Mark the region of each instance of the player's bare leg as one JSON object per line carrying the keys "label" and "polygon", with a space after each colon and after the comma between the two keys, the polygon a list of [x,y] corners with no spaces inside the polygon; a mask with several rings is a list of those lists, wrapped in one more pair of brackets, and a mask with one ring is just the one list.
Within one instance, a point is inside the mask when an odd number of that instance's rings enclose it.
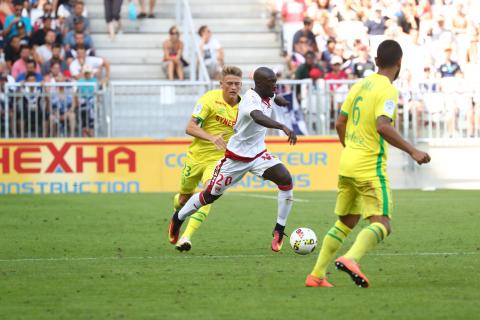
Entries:
{"label": "player's bare leg", "polygon": [[370,225],[362,230],[358,235],[354,243],[348,252],[343,256],[337,259],[335,263],[337,268],[349,274],[353,281],[357,286],[365,288],[369,287],[369,279],[364,275],[360,269],[359,261],[367,252],[371,250],[391,233],[390,218],[386,216],[369,216]]}
{"label": "player's bare leg", "polygon": [[280,163],[268,169],[264,172],[263,177],[265,180],[269,180],[275,183],[279,187],[278,200],[278,206],[277,221],[273,231],[272,250],[276,252],[280,251],[282,247],[284,238],[284,231],[287,220],[293,204],[293,189],[292,178],[288,170],[284,165]]}

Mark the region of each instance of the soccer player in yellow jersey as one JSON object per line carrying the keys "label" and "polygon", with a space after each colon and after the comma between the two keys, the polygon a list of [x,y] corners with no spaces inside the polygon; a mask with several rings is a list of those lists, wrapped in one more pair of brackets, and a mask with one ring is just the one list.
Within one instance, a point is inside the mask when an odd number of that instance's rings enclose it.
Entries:
{"label": "soccer player in yellow jersey", "polygon": [[371,224],[360,231],[352,247],[334,262],[338,270],[346,272],[357,286],[366,288],[370,285],[367,278],[361,271],[358,263],[363,256],[391,233],[390,221],[392,212],[392,201],[388,178],[386,174],[387,142],[409,154],[419,164],[427,163],[431,160],[428,154],[417,149],[403,139],[393,125],[396,117],[398,93],[392,83],[399,75],[403,53],[399,44],[392,40],[385,40],[378,46],[376,61],[378,72],[358,81],[351,89],[342,107],[335,128],[344,147],[341,155],[337,197],[335,210],[338,220],[333,227],[329,229],[323,240],[318,259],[312,272],[306,278],[306,287],[334,287],[327,281],[326,274],[327,266],[334,258],[346,238],[361,218],[368,219]]}
{"label": "soccer player in yellow jersey", "polygon": [[[195,138],[189,147],[182,173],[180,191],[174,198],[174,209],[179,210],[189,199],[193,194],[200,181],[206,187],[212,176],[218,160],[223,158],[228,140],[233,134],[233,127],[236,121],[240,99],[240,93],[242,82],[242,72],[238,67],[229,66],[222,68],[220,84],[221,89],[208,91],[198,100],[185,132]],[[211,205],[206,205],[191,216],[185,231],[176,244],[176,248],[181,251],[187,251],[191,249],[191,240],[192,236],[209,214]]]}

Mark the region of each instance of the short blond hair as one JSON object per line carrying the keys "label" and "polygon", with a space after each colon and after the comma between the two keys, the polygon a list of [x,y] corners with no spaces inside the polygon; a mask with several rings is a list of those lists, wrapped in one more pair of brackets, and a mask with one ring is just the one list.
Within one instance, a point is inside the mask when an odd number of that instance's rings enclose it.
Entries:
{"label": "short blond hair", "polygon": [[235,66],[224,66],[221,72],[220,78],[223,80],[226,76],[231,75],[236,76],[242,78],[242,70],[239,68]]}

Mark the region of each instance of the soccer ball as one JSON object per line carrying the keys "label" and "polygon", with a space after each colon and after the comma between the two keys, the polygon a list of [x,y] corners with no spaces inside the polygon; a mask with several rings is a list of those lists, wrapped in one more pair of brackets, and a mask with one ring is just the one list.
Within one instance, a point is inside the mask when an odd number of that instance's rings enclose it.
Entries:
{"label": "soccer ball", "polygon": [[290,237],[290,244],[295,253],[303,255],[309,254],[309,253],[313,252],[317,244],[317,238],[314,232],[310,228],[301,227],[293,231]]}

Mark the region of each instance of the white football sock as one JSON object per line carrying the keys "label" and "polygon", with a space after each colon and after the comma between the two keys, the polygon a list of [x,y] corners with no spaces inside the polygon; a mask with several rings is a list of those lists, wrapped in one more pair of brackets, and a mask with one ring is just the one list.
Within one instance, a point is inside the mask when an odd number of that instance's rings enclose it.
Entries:
{"label": "white football sock", "polygon": [[285,225],[293,204],[293,190],[283,191],[284,190],[279,190],[278,197],[278,210],[277,223],[283,226],[285,226]]}
{"label": "white football sock", "polygon": [[197,193],[193,195],[181,209],[178,213],[178,218],[183,221],[189,216],[191,215],[200,209],[200,208],[205,205],[200,201],[201,193]]}

